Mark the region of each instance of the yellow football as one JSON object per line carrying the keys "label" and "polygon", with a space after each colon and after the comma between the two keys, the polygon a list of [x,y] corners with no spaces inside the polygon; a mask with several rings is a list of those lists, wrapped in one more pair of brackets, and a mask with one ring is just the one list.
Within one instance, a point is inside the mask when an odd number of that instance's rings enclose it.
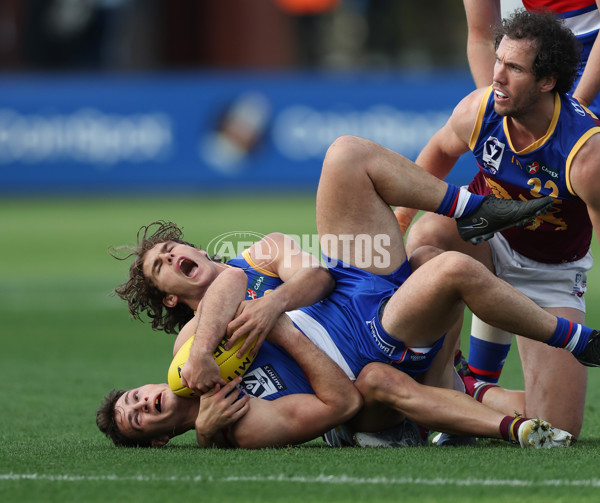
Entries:
{"label": "yellow football", "polygon": [[[240,337],[230,350],[225,350],[226,338],[221,341],[213,354],[213,356],[219,367],[221,376],[224,380],[229,381],[233,380],[236,376],[241,376],[245,373],[252,363],[255,358],[248,353],[254,347],[254,343],[240,359],[235,355],[245,340],[245,337]],[[190,349],[195,336],[191,336],[181,347],[173,359],[168,371],[168,382],[169,386],[174,393],[183,397],[191,397],[195,396],[194,392],[190,389],[182,385],[181,378],[181,370],[189,357]]]}

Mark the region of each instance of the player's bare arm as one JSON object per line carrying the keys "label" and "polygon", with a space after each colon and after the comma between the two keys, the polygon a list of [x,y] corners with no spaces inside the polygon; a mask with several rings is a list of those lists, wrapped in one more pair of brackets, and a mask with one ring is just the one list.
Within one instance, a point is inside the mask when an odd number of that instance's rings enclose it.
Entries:
{"label": "player's bare arm", "polygon": [[247,282],[247,277],[243,270],[235,268],[228,268],[215,279],[208,289],[199,307],[195,332],[195,338],[191,346],[190,355],[181,372],[182,383],[200,395],[206,392],[217,384],[226,385],[225,381],[221,378],[218,367],[213,357],[213,352],[226,333],[227,324],[232,320],[245,295]]}
{"label": "player's bare arm", "polygon": [[251,354],[255,354],[280,315],[287,311],[310,305],[322,299],[333,290],[335,283],[328,271],[322,266],[317,258],[303,250],[297,242],[289,236],[281,233],[271,233],[249,249],[250,256],[257,266],[281,278],[285,282],[266,295],[254,300],[242,302],[235,317],[227,327],[227,332],[231,345],[240,337],[247,334],[247,338],[238,354],[242,354],[256,341]]}
{"label": "player's bare arm", "polygon": [[[600,90],[600,37],[597,36],[591,50],[585,67],[580,80],[576,88],[573,92],[573,96],[583,105],[587,107],[593,101]],[[597,7],[600,9],[600,0],[596,0]]]}
{"label": "player's bare arm", "polygon": [[282,346],[298,363],[306,375],[315,393],[314,395],[304,394],[288,395],[269,402],[258,398],[252,398],[249,403],[249,410],[241,419],[230,428],[230,440],[238,446],[244,448],[258,448],[301,443],[313,439],[329,429],[348,420],[356,414],[362,405],[362,396],[338,365],[295,328],[287,316],[283,316],[277,324],[276,328],[269,336],[269,340]]}
{"label": "player's bare arm", "polygon": [[194,317],[189,321],[184,326],[180,331],[175,341],[173,348],[173,356],[175,356],[180,349],[183,344],[191,337],[195,334],[198,325],[199,319],[199,307]]}
{"label": "player's bare arm", "polygon": [[494,43],[493,26],[500,24],[501,20],[501,11],[500,0],[463,0],[467,22],[468,33],[467,44],[467,54],[473,79],[477,87],[482,87],[490,85],[492,81],[494,56]]}
{"label": "player's bare arm", "polygon": [[581,148],[572,160],[569,176],[573,192],[579,196],[586,204],[588,213],[597,237],[600,243],[600,167],[598,164],[598,157],[600,153],[600,134],[597,133],[592,136],[588,140]]}

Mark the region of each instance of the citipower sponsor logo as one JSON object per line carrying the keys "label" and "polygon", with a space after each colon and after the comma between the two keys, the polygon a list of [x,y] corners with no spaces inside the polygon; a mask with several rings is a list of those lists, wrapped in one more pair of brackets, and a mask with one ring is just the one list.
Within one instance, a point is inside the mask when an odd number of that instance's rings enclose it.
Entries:
{"label": "citipower sponsor logo", "polygon": [[303,267],[318,267],[321,254],[321,243],[328,256],[323,260],[328,267],[340,266],[346,267],[350,265],[361,268],[388,268],[391,263],[390,245],[391,241],[389,235],[383,234],[374,235],[362,234],[355,235],[345,234],[325,234],[320,239],[317,234],[305,235],[278,235],[274,237],[251,231],[234,231],[219,235],[209,242],[206,250],[209,255],[217,255],[226,259],[234,258],[252,246],[252,262],[261,267],[266,267],[277,260],[279,264],[288,267],[299,264]]}

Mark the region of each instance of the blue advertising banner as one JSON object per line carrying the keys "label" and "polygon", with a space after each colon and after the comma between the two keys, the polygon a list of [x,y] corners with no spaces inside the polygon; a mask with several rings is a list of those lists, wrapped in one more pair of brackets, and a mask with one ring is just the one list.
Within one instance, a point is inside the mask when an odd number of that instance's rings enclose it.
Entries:
{"label": "blue advertising banner", "polygon": [[[186,192],[240,190],[313,190],[317,184],[322,160],[329,144],[339,135],[352,134],[369,138],[414,160],[430,137],[448,118],[455,104],[474,87],[470,76],[438,73],[424,75],[287,73],[258,74],[240,73],[188,73],[147,76],[111,76],[107,75],[3,77],[0,82],[0,192],[13,194],[44,193],[145,191],[162,192]],[[455,183],[466,183],[475,171],[468,153],[459,163],[449,178]]]}

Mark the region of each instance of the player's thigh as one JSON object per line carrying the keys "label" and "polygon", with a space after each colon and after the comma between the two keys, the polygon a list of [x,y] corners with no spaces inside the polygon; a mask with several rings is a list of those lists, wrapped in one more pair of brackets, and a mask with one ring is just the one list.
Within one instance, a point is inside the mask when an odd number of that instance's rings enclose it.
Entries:
{"label": "player's thigh", "polygon": [[[454,358],[460,345],[459,338],[463,320],[463,316],[461,316],[447,332],[442,347],[436,355],[430,368],[424,374],[419,381],[423,384],[433,386],[451,389],[457,389],[455,385],[455,379]],[[464,390],[464,384],[460,389]]]}
{"label": "player's thigh", "polygon": [[[355,157],[351,156],[346,162],[338,156],[333,162],[326,157],[317,193],[317,227],[323,253],[332,258],[377,274],[388,274],[396,270],[406,259],[402,234],[392,210],[377,192],[366,170],[361,167],[361,156],[359,152]],[[380,148],[371,143],[373,149]]]}
{"label": "player's thigh", "polygon": [[409,277],[387,302],[381,320],[383,328],[392,336],[400,340],[408,347],[430,346],[455,325],[461,317],[464,311],[464,304],[457,296],[455,288],[448,288],[449,283],[457,280],[449,278],[448,274],[456,275],[457,271],[453,261],[446,258],[445,254],[436,257],[422,265],[415,271]]}

